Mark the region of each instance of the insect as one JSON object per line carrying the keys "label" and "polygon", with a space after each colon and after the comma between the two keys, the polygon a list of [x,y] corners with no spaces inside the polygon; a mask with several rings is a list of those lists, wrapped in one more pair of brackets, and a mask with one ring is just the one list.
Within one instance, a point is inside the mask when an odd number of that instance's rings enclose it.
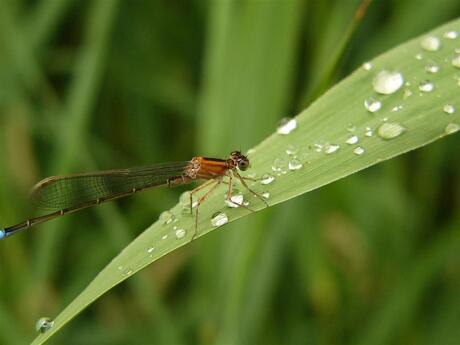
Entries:
{"label": "insect", "polygon": [[[31,197],[35,205],[43,209],[49,209],[50,213],[23,221],[17,224],[0,230],[0,239],[5,238],[36,225],[59,217],[67,214],[153,188],[165,186],[172,187],[188,184],[196,180],[209,180],[209,182],[199,186],[190,192],[190,209],[192,214],[192,199],[194,194],[203,189],[209,187],[208,191],[199,197],[195,210],[195,230],[191,240],[195,238],[197,234],[199,207],[217,187],[223,183],[228,184],[227,201],[250,210],[247,206],[232,201],[233,179],[238,179],[245,188],[269,206],[266,200],[250,188],[246,182],[250,178],[242,177],[237,170],[244,171],[250,167],[249,159],[239,151],[232,151],[227,159],[208,158],[199,156],[193,158],[189,161],[159,164],[145,167],[100,171],[62,176],[55,176],[49,177],[37,183],[33,188]],[[228,181],[223,179],[228,176]]]}

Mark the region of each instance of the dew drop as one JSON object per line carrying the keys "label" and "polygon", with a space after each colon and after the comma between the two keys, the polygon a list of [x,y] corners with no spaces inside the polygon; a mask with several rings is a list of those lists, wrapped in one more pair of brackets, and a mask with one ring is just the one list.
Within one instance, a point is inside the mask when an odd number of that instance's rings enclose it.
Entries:
{"label": "dew drop", "polygon": [[420,82],[419,86],[419,90],[423,92],[430,92],[434,90],[434,85],[431,81],[427,80],[423,80],[425,81]]}
{"label": "dew drop", "polygon": [[269,199],[270,195],[271,194],[267,191],[266,191],[262,193],[262,195],[265,199]]}
{"label": "dew drop", "polygon": [[415,56],[416,59],[418,60],[422,60],[423,58],[423,54],[421,53],[417,53]]}
{"label": "dew drop", "polygon": [[439,70],[439,66],[433,61],[429,61],[425,67],[425,71],[429,73],[433,73],[433,74],[438,72]]}
{"label": "dew drop", "polygon": [[405,100],[412,96],[412,91],[409,89],[405,89],[403,93],[403,99]]}
{"label": "dew drop", "polygon": [[335,144],[327,144],[325,147],[325,153],[327,154],[331,154],[337,152],[339,150],[340,146]]}
{"label": "dew drop", "polygon": [[403,105],[397,105],[399,106],[394,106],[391,110],[391,112],[397,112],[403,109]]}
{"label": "dew drop", "polygon": [[359,146],[357,147],[353,150],[353,153],[356,155],[361,155],[365,152],[364,148],[363,148]]}
{"label": "dew drop", "polygon": [[161,213],[159,217],[159,221],[164,225],[166,224],[170,224],[175,218],[174,214],[170,211],[165,211]]}
{"label": "dew drop", "polygon": [[42,317],[36,322],[35,327],[36,331],[41,333],[45,333],[50,330],[53,326],[55,321],[48,317]]}
{"label": "dew drop", "polygon": [[237,208],[242,205],[243,205],[244,201],[244,195],[240,193],[236,193],[231,196],[230,200],[227,199],[227,195],[225,195],[225,203],[228,207],[233,208]]}
{"label": "dew drop", "polygon": [[457,68],[460,68],[460,54],[457,55],[453,58],[451,62],[453,64],[451,65]]}
{"label": "dew drop", "polygon": [[273,175],[269,174],[264,174],[262,177],[262,178],[260,183],[264,185],[267,185],[271,183],[275,180],[275,177]]}
{"label": "dew drop", "polygon": [[228,217],[225,213],[221,212],[217,212],[212,215],[211,222],[212,225],[217,227],[225,224],[229,221]]}
{"label": "dew drop", "polygon": [[370,127],[366,127],[366,129],[365,136],[370,137],[374,136],[373,135],[373,131]]}
{"label": "dew drop", "polygon": [[407,129],[398,123],[394,122],[384,122],[378,129],[378,134],[381,138],[389,140],[389,139],[393,139],[401,135]]}
{"label": "dew drop", "polygon": [[358,136],[354,135],[353,135],[349,137],[346,141],[347,144],[352,145],[358,143],[359,139]]}
{"label": "dew drop", "polygon": [[435,51],[439,50],[441,46],[441,42],[439,38],[435,36],[430,35],[425,37],[421,40],[420,44],[423,49],[427,51]]}
{"label": "dew drop", "polygon": [[460,129],[460,125],[456,123],[449,123],[445,128],[444,132],[448,135],[453,134],[459,131]]}
{"label": "dew drop", "polygon": [[356,126],[351,123],[349,123],[347,127],[347,131],[350,132],[354,132],[356,130]]}
{"label": "dew drop", "polygon": [[282,119],[281,119],[277,128],[277,133],[281,135],[287,135],[297,128],[297,120],[294,118],[284,118]]}
{"label": "dew drop", "polygon": [[299,149],[297,146],[290,144],[291,145],[287,145],[289,146],[287,147],[285,152],[289,155],[296,155],[298,153]]}
{"label": "dew drop", "polygon": [[367,71],[370,71],[371,70],[373,66],[372,66],[371,62],[364,62],[362,66],[363,69]]}
{"label": "dew drop", "polygon": [[294,158],[290,160],[289,161],[288,166],[290,171],[297,170],[301,169],[303,165],[302,164],[300,160]]}
{"label": "dew drop", "polygon": [[163,240],[167,239],[168,235],[166,234],[164,235],[163,235],[161,239]]}
{"label": "dew drop", "polygon": [[[192,208],[196,207],[198,201],[197,200],[197,196],[193,194],[189,191],[186,191],[182,193],[179,199],[179,202],[184,206],[182,207],[190,208],[190,201],[192,201]],[[189,197],[192,196],[192,198]]]}
{"label": "dew drop", "polygon": [[364,105],[367,110],[372,113],[376,112],[381,109],[382,103],[372,97],[368,97],[364,102]]}
{"label": "dew drop", "polygon": [[443,107],[443,111],[447,114],[451,114],[455,113],[456,109],[455,109],[454,105],[450,104],[445,104]]}
{"label": "dew drop", "polygon": [[176,229],[175,234],[176,238],[179,239],[183,238],[186,234],[186,231],[185,230],[180,228],[181,229]]}
{"label": "dew drop", "polygon": [[155,247],[151,247],[146,251],[150,254],[155,250]]}
{"label": "dew drop", "polygon": [[383,70],[376,74],[373,80],[373,87],[376,92],[380,94],[392,94],[399,90],[402,86],[404,82],[404,79],[401,73],[397,71],[391,71]]}
{"label": "dew drop", "polygon": [[451,31],[446,31],[443,36],[444,36],[444,38],[450,39],[454,39],[458,38],[458,32],[454,30],[449,30]]}
{"label": "dew drop", "polygon": [[279,173],[283,173],[286,171],[287,167],[287,163],[284,159],[278,158],[277,158],[273,161],[272,166],[272,170],[275,172]]}

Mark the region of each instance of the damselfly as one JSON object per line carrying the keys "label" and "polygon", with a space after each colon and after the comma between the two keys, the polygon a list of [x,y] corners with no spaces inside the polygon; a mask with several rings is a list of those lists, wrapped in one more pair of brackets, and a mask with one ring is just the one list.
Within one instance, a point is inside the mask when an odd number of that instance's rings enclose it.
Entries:
{"label": "damselfly", "polygon": [[[0,230],[0,239],[5,238],[36,225],[70,213],[153,188],[164,186],[171,187],[188,184],[196,180],[202,179],[211,181],[192,190],[190,194],[190,209],[192,214],[192,198],[195,193],[209,186],[209,190],[198,198],[195,211],[195,230],[191,239],[193,240],[197,234],[199,207],[214,190],[222,183],[228,183],[227,199],[232,203],[247,208],[247,206],[238,204],[232,199],[233,179],[238,179],[244,187],[261,200],[268,206],[266,200],[247,185],[246,178],[241,176],[237,170],[246,171],[249,167],[249,159],[239,151],[232,151],[227,159],[208,158],[199,156],[193,158],[189,161],[152,165],[147,167],[111,170],[77,174],[64,176],[55,176],[47,178],[37,183],[33,188],[31,196],[34,204],[40,208],[49,210],[50,213],[30,219],[9,227]],[[228,180],[223,181],[226,176]]]}

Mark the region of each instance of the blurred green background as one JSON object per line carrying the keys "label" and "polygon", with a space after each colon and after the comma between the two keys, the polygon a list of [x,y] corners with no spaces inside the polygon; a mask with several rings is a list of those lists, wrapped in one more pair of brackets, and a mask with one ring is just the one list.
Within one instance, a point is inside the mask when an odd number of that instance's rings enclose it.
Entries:
{"label": "blurred green background", "polygon": [[[0,225],[11,225],[35,214],[27,200],[29,188],[44,176],[189,159],[194,155],[225,157],[233,149],[247,150],[272,133],[281,117],[295,115],[312,101],[360,1],[271,0],[237,1],[99,0],[0,0]],[[224,227],[161,259],[102,297],[49,342],[57,344],[456,344],[460,342],[460,137],[456,135]],[[41,316],[56,316],[109,261],[164,210],[172,207],[186,188],[154,191],[64,217],[0,243],[0,344],[26,344],[34,338],[34,322]],[[459,0],[433,0],[375,1],[352,37],[337,72],[325,81],[330,86],[377,54],[460,15]]]}

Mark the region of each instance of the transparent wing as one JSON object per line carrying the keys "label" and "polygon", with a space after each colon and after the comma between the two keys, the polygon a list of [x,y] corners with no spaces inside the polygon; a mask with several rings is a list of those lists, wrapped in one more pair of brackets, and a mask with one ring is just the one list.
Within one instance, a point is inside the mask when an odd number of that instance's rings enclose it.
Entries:
{"label": "transparent wing", "polygon": [[182,162],[161,164],[138,168],[111,170],[62,176],[54,176],[45,179],[36,184],[31,193],[31,198],[34,205],[40,208],[50,210],[57,210],[76,207],[90,203],[99,200],[104,201],[117,198],[128,195],[134,191],[139,191],[145,189],[167,185],[168,179],[181,176],[190,163],[190,161]]}

